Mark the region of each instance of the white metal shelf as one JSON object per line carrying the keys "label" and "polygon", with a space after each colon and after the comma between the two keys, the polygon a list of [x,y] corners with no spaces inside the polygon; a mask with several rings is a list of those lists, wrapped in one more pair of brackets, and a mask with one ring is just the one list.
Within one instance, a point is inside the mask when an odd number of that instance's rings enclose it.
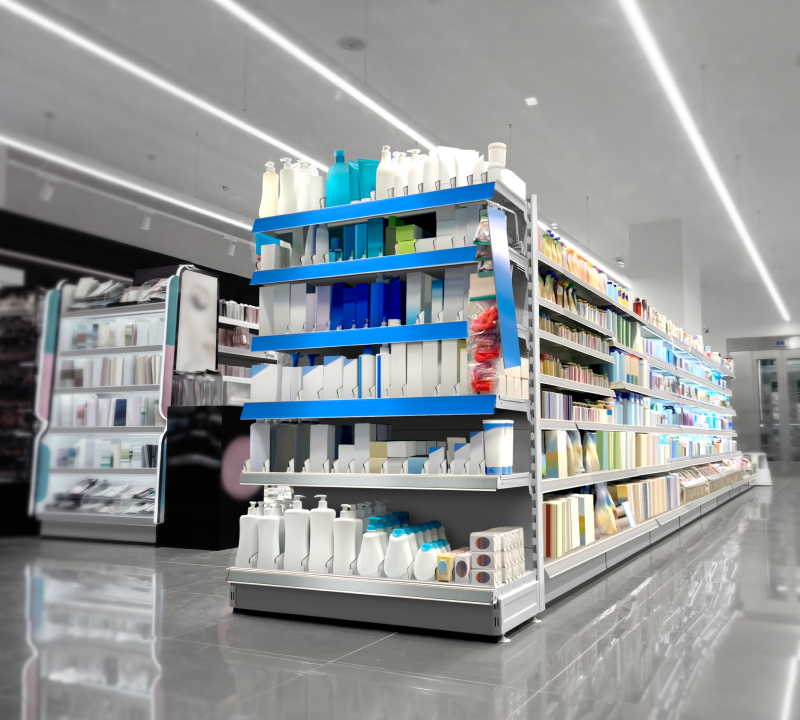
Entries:
{"label": "white metal shelf", "polygon": [[646,359],[646,355],[642,351],[636,350],[626,345],[615,339],[613,344],[616,348],[636,357],[640,359]]}
{"label": "white metal shelf", "polygon": [[259,328],[258,324],[245,321],[239,320],[234,319],[223,316],[218,316],[218,324],[223,325],[227,325],[249,329],[258,330]]}
{"label": "white metal shelf", "polygon": [[545,419],[541,419],[539,425],[539,430],[575,430],[577,429],[575,421],[567,420]]}
{"label": "white metal shelf", "polygon": [[48,470],[50,474],[72,474],[122,476],[155,475],[157,468],[88,468],[70,467],[64,468],[56,467],[52,467]]}
{"label": "white metal shelf", "polygon": [[223,382],[229,382],[242,384],[246,384],[251,385],[251,378],[239,377],[227,376],[223,376]]}
{"label": "white metal shelf", "polygon": [[144,392],[156,392],[160,391],[160,385],[150,384],[148,385],[130,385],[110,386],[88,387],[60,387],[53,390],[53,394],[102,394],[106,395],[111,394]]}
{"label": "white metal shelf", "polygon": [[506,410],[527,413],[529,401],[527,399],[505,396],[498,396],[495,403],[495,410]]}
{"label": "white metal shelf", "polygon": [[652,389],[626,383],[611,383],[612,390],[621,390],[657,399],[668,401],[672,403],[689,407],[697,408],[701,410],[715,412],[719,414],[735,416],[737,412],[732,408],[720,407],[715,405],[683,396],[674,393]]}
{"label": "white metal shelf", "polygon": [[718,462],[743,456],[741,452],[737,451],[735,452],[716,454],[711,454],[674,459],[669,461],[669,466],[672,471],[696,465]]}
{"label": "white metal shelf", "polygon": [[162,302],[146,303],[135,305],[111,306],[68,311],[61,315],[61,319],[67,320],[74,319],[112,317],[120,316],[152,314],[163,312],[166,308],[166,302]]}
{"label": "white metal shelf", "polygon": [[600,423],[581,421],[576,421],[578,429],[590,431],[622,431],[625,429],[623,425],[607,423]]}
{"label": "white metal shelf", "polygon": [[540,373],[540,384],[559,388],[567,390],[606,397],[615,397],[615,393],[613,389],[599,387],[543,374]]}
{"label": "white metal shelf", "polygon": [[609,355],[597,350],[592,349],[569,340],[565,339],[543,330],[539,329],[540,341],[565,348],[586,358],[590,359],[590,364],[596,364],[597,359],[604,363],[614,363],[613,358]]}
{"label": "white metal shelf", "polygon": [[222,346],[218,346],[218,353],[221,357],[225,356],[234,358],[256,360],[263,362],[267,360],[269,354],[266,352],[253,352],[253,351],[241,348],[234,348]]}
{"label": "white metal shelf", "polygon": [[135,354],[160,354],[163,349],[163,345],[147,345],[145,346],[134,346],[86,349],[74,350],[63,350],[58,353],[60,358],[83,357]]}
{"label": "white metal shelf", "polygon": [[569,322],[573,322],[606,338],[614,338],[614,332],[602,326],[584,318],[540,296],[539,301],[540,310],[544,309],[551,313],[563,318]]}
{"label": "white metal shelf", "polygon": [[250,472],[241,474],[241,485],[282,484],[303,487],[322,487],[380,489],[427,490],[478,491],[494,491],[515,487],[528,487],[531,473],[519,473],[507,475],[398,474],[370,473],[310,473]]}
{"label": "white metal shelf", "polygon": [[697,376],[666,361],[660,359],[645,353],[645,357],[652,367],[659,369],[692,383],[728,397],[732,395],[731,391],[703,378]]}
{"label": "white metal shelf", "polygon": [[649,331],[652,336],[672,344],[675,351],[688,355],[703,363],[716,372],[726,377],[735,378],[734,374],[729,368],[717,363],[700,351],[687,345],[677,338],[670,335],[666,332],[647,322],[640,318],[639,321],[645,331]]}

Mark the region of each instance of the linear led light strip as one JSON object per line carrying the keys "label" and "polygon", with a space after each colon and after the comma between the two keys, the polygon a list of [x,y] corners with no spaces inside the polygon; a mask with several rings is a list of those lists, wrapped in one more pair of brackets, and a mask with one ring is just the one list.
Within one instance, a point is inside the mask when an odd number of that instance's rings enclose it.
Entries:
{"label": "linear led light strip", "polygon": [[0,145],[4,145],[64,167],[90,176],[111,184],[122,187],[223,222],[251,232],[252,226],[237,219],[209,210],[201,206],[186,202],[178,198],[126,179],[101,168],[88,165],[21,139],[12,136],[4,132],[0,132]]}
{"label": "linear led light strip", "polygon": [[618,0],[663,89],[680,121],[722,203],[784,320],[789,322],[790,315],[733,201],[669,69],[657,43],[642,13],[635,0]]}
{"label": "linear led light strip", "polygon": [[328,166],[312,159],[304,152],[286,143],[239,119],[233,115],[151,71],[31,7],[14,0],[0,0],[0,7],[60,37],[147,82],[244,131],[298,158],[304,158],[321,170],[327,172]]}
{"label": "linear led light strip", "polygon": [[427,139],[351,84],[339,76],[286,37],[271,27],[263,20],[234,0],[213,0],[221,7],[245,23],[339,88],[379,116],[428,149],[436,148],[437,144]]}

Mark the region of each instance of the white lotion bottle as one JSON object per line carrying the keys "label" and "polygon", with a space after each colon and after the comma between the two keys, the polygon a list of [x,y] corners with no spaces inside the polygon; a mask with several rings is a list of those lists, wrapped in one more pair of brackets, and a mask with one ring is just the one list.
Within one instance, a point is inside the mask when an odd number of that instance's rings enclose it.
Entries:
{"label": "white lotion bottle", "polygon": [[394,186],[394,197],[400,197],[404,195],[404,189],[408,184],[408,172],[410,160],[406,155],[406,153],[400,152],[398,155],[397,166],[395,170],[393,188]]}
{"label": "white lotion bottle", "polygon": [[361,552],[359,553],[356,565],[359,576],[374,577],[379,577],[380,565],[384,560],[385,556],[382,540],[383,533],[378,530],[374,524],[369,524],[366,532],[363,537]]}
{"label": "white lotion bottle", "polygon": [[258,556],[256,568],[271,570],[275,568],[275,561],[284,549],[284,519],[281,514],[281,507],[274,502],[265,512],[263,516],[258,517]]}
{"label": "white lotion bottle", "polygon": [[333,575],[353,575],[353,570],[351,566],[358,555],[358,542],[362,537],[362,528],[361,521],[357,516],[357,511],[347,504],[342,504],[340,517],[333,519]]}
{"label": "white lotion bottle", "polygon": [[318,495],[314,497],[319,499],[319,506],[310,511],[310,548],[308,568],[310,573],[327,574],[327,562],[332,559],[334,555],[333,522],[336,516],[336,511],[327,507],[326,495]]}
{"label": "white lotion bottle", "polygon": [[436,190],[436,183],[440,178],[440,170],[438,154],[436,148],[429,150],[429,155],[424,162],[423,171],[423,192],[430,192]]}
{"label": "white lotion bottle", "polygon": [[303,563],[309,554],[310,511],[302,507],[303,495],[294,495],[292,507],[286,510],[284,517],[285,529],[285,542],[284,571],[304,572]]}
{"label": "white lotion bottle", "polygon": [[432,543],[424,543],[417,554],[413,564],[413,571],[416,579],[422,581],[433,581],[435,578],[435,573],[437,562],[438,548]]}
{"label": "white lotion bottle", "polygon": [[266,169],[262,177],[262,197],[259,209],[259,218],[270,217],[277,215],[279,188],[279,183],[278,176],[274,167],[274,162],[266,162]]}
{"label": "white lotion bottle", "polygon": [[411,566],[414,560],[408,542],[405,529],[398,528],[393,531],[391,535],[386,553],[384,565],[384,574],[389,578],[397,579],[404,578],[408,578],[409,572],[409,566]]}
{"label": "white lotion bottle", "polygon": [[389,196],[388,190],[394,185],[394,167],[389,146],[382,146],[381,157],[376,173],[376,200],[387,199]]}
{"label": "white lotion bottle", "polygon": [[235,566],[241,568],[251,568],[250,559],[258,552],[258,517],[256,513],[257,510],[255,501],[251,501],[246,515],[240,516],[240,528],[239,543],[236,556]]}
{"label": "white lotion bottle", "polygon": [[325,191],[323,179],[320,175],[316,166],[312,166],[310,171],[311,175],[310,181],[309,200],[309,210],[317,210],[321,208],[321,199],[324,197]]}
{"label": "white lotion bottle", "polygon": [[291,158],[283,158],[284,165],[280,172],[280,190],[277,209],[277,214],[279,215],[296,212],[297,204],[297,200],[295,184],[295,170]]}
{"label": "white lotion bottle", "polygon": [[409,195],[421,193],[419,186],[423,184],[424,169],[422,160],[419,157],[420,150],[417,148],[409,150],[411,156],[408,168],[408,178],[407,182]]}
{"label": "white lotion bottle", "polygon": [[297,199],[297,204],[296,211],[300,212],[311,210],[310,200],[311,170],[308,161],[300,161],[295,167],[295,187]]}

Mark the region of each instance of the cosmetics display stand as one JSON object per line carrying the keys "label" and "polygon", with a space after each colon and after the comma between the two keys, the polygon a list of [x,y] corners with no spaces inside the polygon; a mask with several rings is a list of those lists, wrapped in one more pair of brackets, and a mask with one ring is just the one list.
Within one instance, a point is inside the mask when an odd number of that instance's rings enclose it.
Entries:
{"label": "cosmetics display stand", "polygon": [[[536,615],[542,607],[541,554],[537,546],[539,505],[532,473],[530,381],[521,380],[526,399],[486,395],[407,397],[243,403],[242,418],[259,421],[322,420],[334,425],[379,419],[391,426],[392,440],[451,435],[467,436],[487,418],[514,419],[514,459],[511,475],[245,472],[240,481],[247,485],[293,485],[296,494],[311,496],[325,490],[331,507],[381,497],[391,509],[404,509],[417,518],[439,517],[454,548],[469,543],[469,533],[496,526],[522,526],[525,535],[526,571],[518,580],[497,587],[231,567],[227,572],[233,608],[500,636]],[[528,203],[497,182],[475,185],[256,220],[254,233],[278,233],[323,224],[332,226],[364,223],[371,218],[407,218],[435,213],[438,208],[475,206],[488,212],[503,352],[507,368],[520,367],[520,344],[532,367],[535,356],[529,349],[533,241],[531,218],[537,218],[536,198]],[[419,270],[441,278],[447,268],[475,266],[476,248],[468,237],[466,247],[375,257],[255,272],[253,286],[297,282],[324,285],[356,278],[368,282],[382,273],[398,276]],[[467,338],[467,317],[457,321],[254,337],[251,350],[285,352],[334,349],[340,354],[370,345]]]}
{"label": "cosmetics display stand", "polygon": [[[574,548],[557,558],[541,558],[544,592],[543,605],[600,574],[635,553],[660,540],[750,487],[753,477],[747,476],[722,489],[663,513],[611,535],[597,535],[595,542]],[[608,389],[548,376],[535,372],[534,436],[542,439],[546,430],[583,430],[629,432],[702,437],[735,438],[735,431],[676,425],[642,426],[542,419],[542,392],[558,388],[574,395],[575,399],[615,398],[615,391],[633,393],[662,402],[678,410],[709,413],[725,419],[735,416],[735,410],[658,389],[650,389],[633,384],[611,382]],[[638,324],[642,337],[665,342],[675,357],[683,357],[700,363],[718,377],[733,377],[732,371],[645,320],[638,314],[572,273],[541,252],[536,252],[536,263],[540,274],[552,272],[573,287],[578,297],[601,309],[610,309],[628,321]],[[609,340],[612,345],[637,358],[647,361],[652,369],[703,391],[711,391],[728,399],[730,391],[709,380],[694,375],[672,364],[619,342],[614,332],[534,293],[531,316],[538,319],[541,312],[571,327],[586,330]],[[654,466],[580,474],[572,477],[545,478],[542,463],[536,463],[534,485],[544,493],[568,491],[602,482],[667,475],[685,468],[741,457],[742,453],[736,452],[676,458]],[[538,322],[533,322],[532,355],[538,357],[541,351],[557,355],[566,353],[583,365],[610,362],[602,354],[540,330]],[[733,472],[714,476],[721,479]]]}
{"label": "cosmetics display stand", "polygon": [[[166,301],[71,310],[65,307],[71,294],[63,283],[47,294],[36,406],[37,417],[44,424],[36,440],[30,510],[41,522],[41,535],[149,543],[155,543],[157,523],[161,522],[162,448],[171,393],[174,364],[180,278],[176,275],[169,279]],[[96,384],[87,376],[78,383],[67,379],[67,368],[88,367],[80,361],[92,360],[94,379],[102,374],[97,370],[129,358],[137,365],[137,355],[140,360],[133,373],[138,384]],[[116,327],[117,332],[131,330],[133,323],[146,323],[158,334],[156,343],[136,344],[130,336],[123,347],[96,341],[98,327],[107,323]],[[119,467],[112,467],[115,444],[120,448]],[[104,420],[93,422],[95,417],[101,418],[109,400],[111,410]],[[92,412],[86,409],[90,402],[96,406]],[[136,456],[137,447],[142,446],[140,458]]]}
{"label": "cosmetics display stand", "polygon": [[[275,359],[274,353],[260,352],[255,352],[247,348],[228,347],[223,345],[218,345],[218,356],[220,364],[244,367],[250,367],[254,364],[267,362]],[[244,377],[235,377],[223,375],[223,405],[241,406],[250,396],[250,378]],[[252,335],[257,335],[259,324],[230,318],[220,315],[218,319],[218,327],[223,328],[243,328]]]}

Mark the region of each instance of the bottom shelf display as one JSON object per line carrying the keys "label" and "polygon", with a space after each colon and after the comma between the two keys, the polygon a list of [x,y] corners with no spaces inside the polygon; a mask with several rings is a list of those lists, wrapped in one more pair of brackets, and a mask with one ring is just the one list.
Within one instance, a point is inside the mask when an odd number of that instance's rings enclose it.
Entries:
{"label": "bottom shelf display", "polygon": [[105,479],[97,478],[86,478],[69,487],[65,492],[56,492],[44,505],[44,510],[50,512],[135,517],[153,517],[155,505],[155,490],[153,486],[121,483],[112,483]]}

